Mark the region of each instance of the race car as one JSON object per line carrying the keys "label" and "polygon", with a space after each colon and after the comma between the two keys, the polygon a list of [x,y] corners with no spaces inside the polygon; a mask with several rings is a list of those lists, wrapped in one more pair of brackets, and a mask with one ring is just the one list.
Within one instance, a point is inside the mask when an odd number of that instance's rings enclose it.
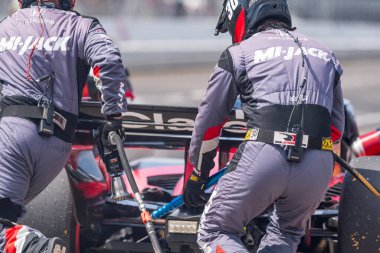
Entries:
{"label": "race car", "polygon": [[[101,102],[82,102],[78,126],[71,155],[65,169],[37,198],[27,205],[27,212],[21,223],[35,227],[48,236],[59,236],[67,241],[70,251],[74,253],[85,252],[154,252],[144,228],[136,202],[132,198],[129,186],[123,193],[126,197],[120,202],[111,201],[111,196],[116,193],[112,185],[112,178],[100,158],[92,132],[104,121],[100,112]],[[126,138],[124,145],[138,186],[149,211],[157,210],[182,192],[184,183],[184,168],[189,165],[187,160],[192,130],[197,112],[197,108],[138,105],[129,105],[129,111],[123,117]],[[337,167],[324,200],[311,219],[304,238],[301,243],[298,251],[305,253],[333,253],[337,252],[346,253],[356,252],[363,253],[378,252],[380,246],[380,201],[348,174]],[[164,252],[200,252],[196,243],[196,234],[202,209],[189,209],[184,207],[163,218],[155,221],[156,233]],[[224,127],[220,141],[214,172],[224,168],[243,138],[246,131],[244,115],[239,109],[231,111],[229,120]],[[250,252],[255,252],[268,222],[266,212],[254,219],[246,227],[246,234],[241,238]],[[360,168],[360,172],[375,185],[380,185],[380,157],[364,157],[353,160],[352,164]],[[352,154],[350,146],[358,136],[354,126],[349,133],[345,133],[343,155],[347,160]],[[349,124],[355,124],[352,117],[347,117]]]}

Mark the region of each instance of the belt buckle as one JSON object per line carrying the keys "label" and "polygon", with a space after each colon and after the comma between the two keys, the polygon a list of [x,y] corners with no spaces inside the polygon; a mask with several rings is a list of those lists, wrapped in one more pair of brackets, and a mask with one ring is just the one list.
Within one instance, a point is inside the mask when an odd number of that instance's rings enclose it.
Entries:
{"label": "belt buckle", "polygon": [[57,112],[54,112],[54,116],[53,121],[62,131],[65,131],[67,123],[67,119]]}

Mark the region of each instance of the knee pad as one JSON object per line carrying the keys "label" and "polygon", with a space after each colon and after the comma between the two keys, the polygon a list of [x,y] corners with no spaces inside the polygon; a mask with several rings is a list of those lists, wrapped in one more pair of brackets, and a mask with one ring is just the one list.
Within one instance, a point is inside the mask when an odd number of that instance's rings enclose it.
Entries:
{"label": "knee pad", "polygon": [[15,204],[8,198],[0,198],[0,218],[3,218],[9,220],[13,222],[16,222],[17,220],[21,215],[22,210],[22,206],[20,205]]}

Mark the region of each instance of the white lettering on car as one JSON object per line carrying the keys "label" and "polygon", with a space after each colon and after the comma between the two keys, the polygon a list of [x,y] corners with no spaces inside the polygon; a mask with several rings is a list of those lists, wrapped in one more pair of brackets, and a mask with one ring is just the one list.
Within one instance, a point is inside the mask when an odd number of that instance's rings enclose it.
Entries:
{"label": "white lettering on car", "polygon": [[[133,112],[127,112],[122,114],[124,115],[122,116],[127,117],[134,117],[140,120],[148,121],[152,120],[147,116],[139,113]],[[127,123],[123,123],[123,127],[128,128],[133,128],[137,129],[149,127],[149,125],[145,124],[146,125],[135,124]]]}
{"label": "white lettering on car", "polygon": [[[193,131],[193,128],[195,124],[194,120],[189,119],[177,118],[172,118],[174,119],[169,119],[168,122],[173,124],[173,126],[169,126],[168,128],[169,130],[178,131]],[[182,127],[175,126],[178,125]]]}
{"label": "white lettering on car", "polygon": [[[175,117],[167,119],[167,114],[165,118],[163,113],[154,113],[149,116],[141,113],[128,111],[128,112],[122,114],[124,119],[123,126],[128,129],[136,129],[153,128],[156,130],[187,131],[192,132],[194,128],[195,123],[194,119],[188,118],[183,118]],[[246,123],[243,116],[241,120],[237,119],[233,119],[225,124],[223,130],[227,132],[236,133],[242,133],[242,134],[246,132]]]}

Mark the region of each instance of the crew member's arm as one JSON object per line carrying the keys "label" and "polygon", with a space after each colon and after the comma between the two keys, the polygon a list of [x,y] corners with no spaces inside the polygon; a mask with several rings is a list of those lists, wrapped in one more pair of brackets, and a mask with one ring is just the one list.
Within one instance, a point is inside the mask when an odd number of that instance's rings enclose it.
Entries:
{"label": "crew member's arm", "polygon": [[210,171],[215,165],[213,160],[215,156],[219,141],[219,137],[223,126],[226,121],[229,114],[232,109],[238,94],[235,84],[233,72],[233,64],[228,49],[222,54],[222,55],[210,78],[208,87],[204,98],[199,107],[199,111],[195,121],[195,125],[190,146],[190,161],[194,168],[194,173],[203,178],[207,178]]}
{"label": "crew member's arm", "polygon": [[342,137],[343,136],[345,120],[344,105],[342,90],[341,85],[341,76],[343,73],[341,66],[337,60],[333,57],[335,68],[334,94],[333,98],[332,117],[332,121],[331,130],[332,140],[335,142],[339,141]]}
{"label": "crew member's arm", "polygon": [[127,102],[124,96],[126,91],[128,82],[122,62],[120,53],[118,49],[111,39],[109,38],[104,29],[97,20],[94,20],[88,32],[84,48],[84,55],[86,60],[93,69],[93,74],[100,79],[97,85],[102,94],[101,98],[103,103],[102,112],[106,117],[108,116],[119,115],[127,110]]}

